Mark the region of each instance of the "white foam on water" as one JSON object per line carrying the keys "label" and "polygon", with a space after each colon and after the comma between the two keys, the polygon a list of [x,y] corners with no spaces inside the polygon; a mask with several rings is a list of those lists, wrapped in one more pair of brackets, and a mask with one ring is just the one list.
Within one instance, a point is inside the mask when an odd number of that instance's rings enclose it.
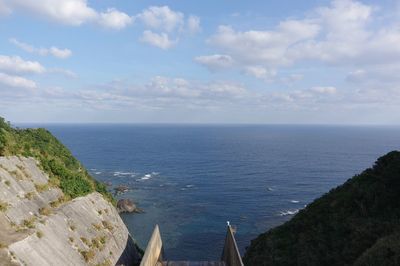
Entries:
{"label": "white foam on water", "polygon": [[291,203],[299,203],[301,201],[295,200],[290,200]]}
{"label": "white foam on water", "polygon": [[116,171],[112,174],[115,176],[124,176],[133,175],[136,173],[132,172],[128,172]]}
{"label": "white foam on water", "polygon": [[101,171],[98,171],[94,173],[94,174],[98,175],[102,173]]}
{"label": "white foam on water", "polygon": [[280,216],[284,216],[297,214],[299,211],[299,209],[295,209],[297,210],[289,210],[281,211],[279,215]]}
{"label": "white foam on water", "polygon": [[189,188],[191,188],[195,186],[193,184],[189,184],[184,187]]}

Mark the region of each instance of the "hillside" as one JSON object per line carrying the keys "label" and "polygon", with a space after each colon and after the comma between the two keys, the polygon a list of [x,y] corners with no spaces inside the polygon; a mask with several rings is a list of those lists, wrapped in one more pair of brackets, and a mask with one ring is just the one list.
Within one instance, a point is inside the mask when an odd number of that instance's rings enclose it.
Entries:
{"label": "hillside", "polygon": [[0,156],[17,156],[32,157],[36,159],[40,162],[40,167],[50,176],[49,186],[60,187],[65,196],[65,200],[73,199],[79,196],[83,196],[95,191],[99,192],[109,200],[113,202],[111,194],[107,192],[105,185],[98,182],[89,175],[85,168],[81,165],[77,159],[73,157],[69,150],[48,131],[42,128],[34,129],[19,129],[11,127],[4,119],[0,117]]}
{"label": "hillside", "polygon": [[310,204],[286,223],[258,236],[247,249],[244,259],[245,265],[379,265],[400,265],[400,152],[394,151],[378,159],[374,166],[355,176],[340,186],[332,190]]}
{"label": "hillside", "polygon": [[0,265],[103,265],[133,265],[139,263],[140,255],[135,244],[115,207],[113,198],[106,190],[104,186],[92,178],[84,168],[59,141],[44,129],[14,129],[0,118]]}

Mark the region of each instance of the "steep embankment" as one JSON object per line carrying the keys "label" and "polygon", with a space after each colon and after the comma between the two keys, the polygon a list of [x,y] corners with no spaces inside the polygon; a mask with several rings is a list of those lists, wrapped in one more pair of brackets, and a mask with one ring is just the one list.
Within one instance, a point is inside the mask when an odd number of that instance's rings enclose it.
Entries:
{"label": "steep embankment", "polygon": [[117,264],[132,265],[139,260],[139,255],[126,227],[118,214],[113,204],[113,199],[103,186],[93,179],[67,149],[47,131],[43,129],[33,129],[21,130],[12,128],[0,118],[0,265],[113,265]]}
{"label": "steep embankment", "polygon": [[400,152],[394,151],[378,159],[373,167],[354,177],[310,204],[289,221],[261,235],[252,241],[244,257],[245,265],[400,265]]}

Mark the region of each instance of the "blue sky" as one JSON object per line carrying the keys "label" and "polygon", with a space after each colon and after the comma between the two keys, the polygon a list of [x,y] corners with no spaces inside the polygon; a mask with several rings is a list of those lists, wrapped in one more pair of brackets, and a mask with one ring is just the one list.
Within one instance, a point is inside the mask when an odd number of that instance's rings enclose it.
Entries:
{"label": "blue sky", "polygon": [[400,1],[357,1],[345,0],[323,1],[182,1],[4,0],[0,0],[0,115],[14,122],[46,122],[187,123],[262,123],[337,124],[400,124],[400,75]]}

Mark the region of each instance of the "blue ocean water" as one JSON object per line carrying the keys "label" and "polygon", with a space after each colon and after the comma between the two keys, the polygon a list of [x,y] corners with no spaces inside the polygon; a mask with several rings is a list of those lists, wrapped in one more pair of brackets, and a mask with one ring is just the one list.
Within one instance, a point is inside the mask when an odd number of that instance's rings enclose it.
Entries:
{"label": "blue ocean water", "polygon": [[159,224],[164,244],[165,256],[170,259],[210,260],[220,258],[228,220],[237,227],[236,237],[242,254],[252,238],[272,227],[280,224],[289,219],[296,212],[317,197],[373,164],[376,158],[400,147],[400,127],[294,126],[281,126],[275,125],[261,126],[126,125],[43,125],[57,136],[90,171],[96,179],[114,184],[111,188],[121,184],[127,185],[132,189],[118,198],[131,198],[146,212],[142,214],[123,214],[122,218],[139,245],[145,248],[155,224]]}

